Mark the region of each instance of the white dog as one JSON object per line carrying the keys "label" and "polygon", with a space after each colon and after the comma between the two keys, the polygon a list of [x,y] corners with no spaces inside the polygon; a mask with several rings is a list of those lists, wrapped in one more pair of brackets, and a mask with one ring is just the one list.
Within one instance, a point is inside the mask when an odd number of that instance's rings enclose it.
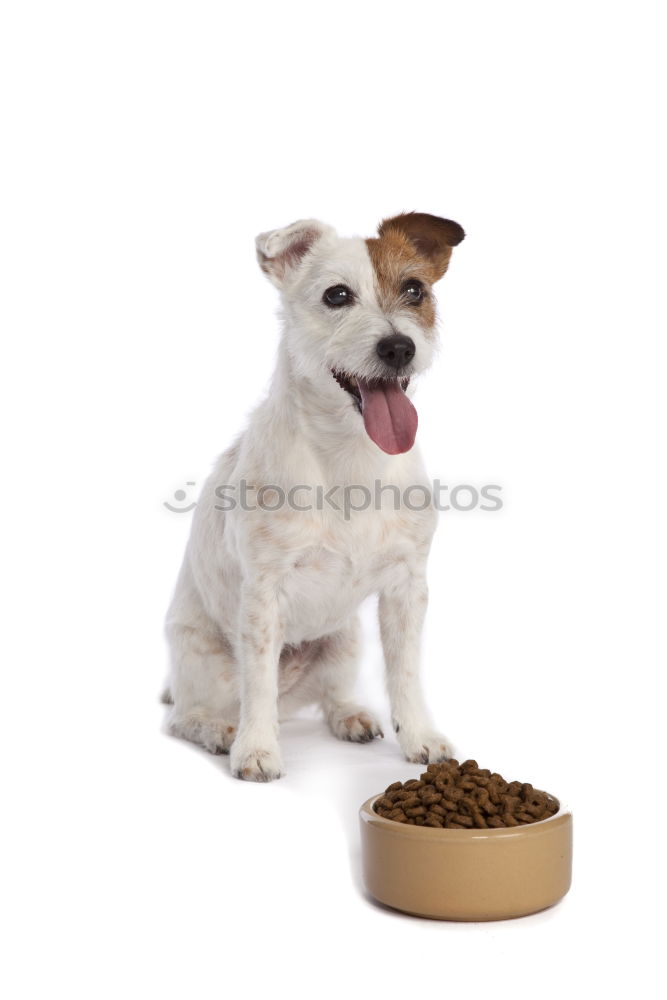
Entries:
{"label": "white dog", "polygon": [[369,594],[379,594],[379,617],[393,727],[408,761],[427,763],[448,758],[446,739],[435,731],[423,700],[419,679],[420,636],[427,603],[426,563],[437,516],[415,440],[418,416],[408,394],[409,382],[430,365],[437,342],[433,283],[445,274],[453,247],[465,237],[459,224],[426,214],[407,213],[382,222],[377,239],[340,238],[331,227],[312,219],[259,235],[256,242],[260,267],[282,294],[284,325],[277,367],[268,396],[253,412],[247,429],[220,458],[195,509],[191,535],[167,620],[172,670],[164,701],[173,702],[168,731],[217,753],[231,752],[231,772],[238,778],[267,782],[282,774],[278,721],[298,706],[319,701],[332,732],[340,739],[364,742],[383,735],[375,717],[355,702],[354,685],[358,653],[358,607]]}

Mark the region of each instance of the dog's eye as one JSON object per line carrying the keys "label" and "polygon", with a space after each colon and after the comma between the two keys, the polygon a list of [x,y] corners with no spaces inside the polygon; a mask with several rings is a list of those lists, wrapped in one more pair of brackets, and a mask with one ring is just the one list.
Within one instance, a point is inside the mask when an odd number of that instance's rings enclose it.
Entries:
{"label": "dog's eye", "polygon": [[415,279],[410,279],[403,287],[403,292],[412,303],[421,302],[424,296],[424,288],[421,282]]}
{"label": "dog's eye", "polygon": [[352,292],[346,285],[338,285],[328,288],[323,295],[323,301],[330,307],[335,308],[347,305],[352,303],[354,297]]}

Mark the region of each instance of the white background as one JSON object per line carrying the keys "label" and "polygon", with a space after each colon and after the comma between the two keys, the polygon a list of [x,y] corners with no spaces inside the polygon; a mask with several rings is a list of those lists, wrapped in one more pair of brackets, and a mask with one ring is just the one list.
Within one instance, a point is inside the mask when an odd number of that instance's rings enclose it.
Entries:
{"label": "white background", "polygon": [[[1,15],[3,539],[3,899],[8,997],[167,997],[409,995],[409,990],[469,997],[657,994],[664,820],[663,710],[665,530],[665,359],[664,44],[654,3],[130,3],[4,3]],[[214,758],[162,735],[163,619],[189,528],[190,515],[169,513],[163,505],[181,487],[193,494],[266,387],[277,345],[276,295],[255,266],[254,234],[311,215],[333,223],[343,234],[371,235],[382,216],[411,209],[450,216],[468,232],[439,288],[443,326],[442,356],[419,388],[420,438],[430,472],[447,483],[502,483],[503,511],[443,514],[430,562],[431,606],[424,646],[424,677],[434,714],[462,755],[558,794],[575,812],[575,868],[572,892],[552,911],[515,921],[470,925],[411,919],[373,905],[360,885],[357,807],[370,794],[421,769],[402,760],[392,736],[367,747],[338,744],[315,716],[282,727],[286,777],[268,787],[231,780],[227,758]],[[378,643],[370,607],[360,689],[388,723]]]}

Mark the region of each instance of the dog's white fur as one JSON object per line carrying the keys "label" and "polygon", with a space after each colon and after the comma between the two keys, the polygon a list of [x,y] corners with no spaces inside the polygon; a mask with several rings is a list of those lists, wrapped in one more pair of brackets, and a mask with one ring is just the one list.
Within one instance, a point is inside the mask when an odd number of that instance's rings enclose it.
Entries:
{"label": "dog's white fur", "polygon": [[[359,644],[358,607],[369,594],[379,594],[379,615],[393,728],[408,761],[440,761],[450,753],[445,739],[433,728],[418,681],[420,636],[427,603],[426,562],[436,521],[436,510],[395,510],[394,492],[385,490],[380,508],[352,512],[348,520],[325,503],[320,511],[222,509],[216,487],[250,483],[249,502],[260,487],[273,484],[286,491],[300,483],[327,489],[363,483],[373,492],[375,480],[403,488],[428,482],[417,445],[405,454],[388,456],[369,437],[351,398],[330,375],[333,368],[370,378],[383,374],[374,346],[395,325],[417,345],[409,374],[417,374],[431,363],[436,337],[426,335],[408,308],[388,317],[381,309],[366,241],[339,238],[333,229],[313,219],[257,237],[259,262],[282,294],[284,325],[278,361],[268,397],[253,411],[247,429],[218,460],[195,510],[191,534],[166,623],[171,656],[169,731],[218,753],[230,751],[233,775],[252,780],[270,780],[282,774],[278,722],[300,705],[318,701],[335,736],[360,742],[383,734],[375,717],[355,702],[354,686]],[[342,283],[355,290],[355,309],[332,310],[322,306],[323,289]],[[308,500],[305,491],[294,498],[303,506]],[[264,507],[273,506],[271,496],[264,490]]]}

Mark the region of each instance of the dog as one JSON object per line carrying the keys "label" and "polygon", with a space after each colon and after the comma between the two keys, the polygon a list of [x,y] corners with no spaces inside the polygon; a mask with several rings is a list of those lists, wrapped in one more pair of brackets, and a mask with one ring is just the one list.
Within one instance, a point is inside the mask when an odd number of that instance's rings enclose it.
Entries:
{"label": "dog", "polygon": [[[282,775],[278,722],[303,705],[318,703],[334,736],[361,744],[383,735],[378,719],[355,700],[354,685],[359,649],[358,607],[367,596],[377,594],[392,725],[404,755],[411,762],[438,762],[452,756],[446,740],[433,726],[418,680],[420,640],[427,603],[426,563],[437,517],[416,440],[417,413],[411,400],[415,378],[430,366],[437,346],[436,305],[432,287],[446,272],[453,248],[464,238],[464,230],[453,221],[414,211],[383,220],[375,238],[341,238],[330,225],[306,219],[256,237],[259,267],[282,294],[283,329],[277,364],[267,398],[252,412],[247,428],[219,459],[195,508],[191,533],[165,625],[172,666],[164,699],[171,705],[167,731],[216,753],[230,753],[231,774],[240,779],[268,782]],[[425,502],[408,504],[402,499],[417,486]]]}

